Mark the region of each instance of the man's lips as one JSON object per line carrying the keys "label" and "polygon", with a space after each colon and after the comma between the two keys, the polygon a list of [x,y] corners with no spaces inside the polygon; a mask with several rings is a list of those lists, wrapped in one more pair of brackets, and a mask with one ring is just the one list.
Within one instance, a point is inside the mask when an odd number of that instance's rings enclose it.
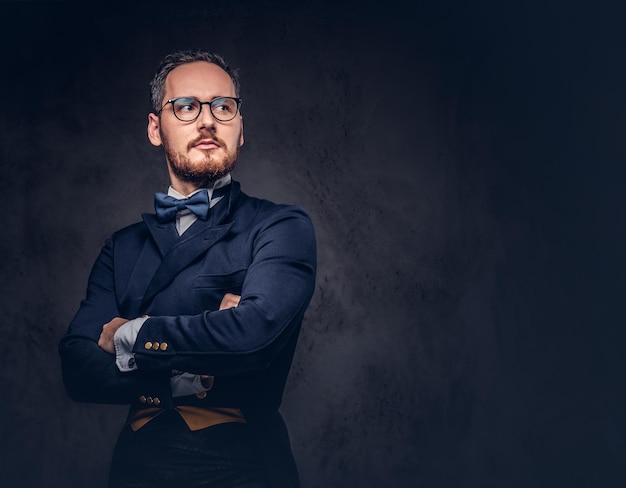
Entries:
{"label": "man's lips", "polygon": [[203,150],[210,149],[219,148],[220,144],[216,141],[212,139],[202,139],[198,141],[197,141],[192,144],[192,147]]}

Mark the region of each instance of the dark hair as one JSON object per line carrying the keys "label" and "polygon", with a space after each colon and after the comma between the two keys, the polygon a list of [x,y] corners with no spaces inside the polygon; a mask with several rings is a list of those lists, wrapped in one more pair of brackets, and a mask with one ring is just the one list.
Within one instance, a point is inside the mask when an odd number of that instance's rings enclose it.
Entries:
{"label": "dark hair", "polygon": [[179,51],[169,54],[163,58],[150,84],[151,92],[151,101],[154,111],[158,112],[161,108],[163,102],[165,81],[170,72],[181,65],[201,61],[203,61],[217,65],[225,71],[230,77],[234,85],[236,96],[239,97],[240,93],[239,79],[237,71],[231,68],[220,55],[209,51],[199,50],[186,50],[184,51]]}

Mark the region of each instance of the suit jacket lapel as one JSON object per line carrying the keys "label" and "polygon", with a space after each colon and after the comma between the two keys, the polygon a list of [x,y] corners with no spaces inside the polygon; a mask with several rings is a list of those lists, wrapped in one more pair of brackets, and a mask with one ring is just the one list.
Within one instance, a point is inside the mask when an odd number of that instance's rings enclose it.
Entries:
{"label": "suit jacket lapel", "polygon": [[154,214],[143,214],[142,217],[149,230],[161,256],[164,257],[173,246],[175,245],[179,238],[176,228],[174,223],[159,223]]}
{"label": "suit jacket lapel", "polygon": [[161,224],[157,221],[155,215],[144,214],[143,219],[152,237],[146,237],[141,240],[135,256],[130,249],[123,254],[135,257],[131,260],[127,260],[124,264],[132,262],[132,268],[127,271],[123,269],[118,272],[119,281],[117,285],[121,291],[119,298],[120,311],[124,317],[135,317],[142,314],[140,307],[145,295],[145,291],[148,287],[165,255],[170,250],[179,238],[173,223]]}

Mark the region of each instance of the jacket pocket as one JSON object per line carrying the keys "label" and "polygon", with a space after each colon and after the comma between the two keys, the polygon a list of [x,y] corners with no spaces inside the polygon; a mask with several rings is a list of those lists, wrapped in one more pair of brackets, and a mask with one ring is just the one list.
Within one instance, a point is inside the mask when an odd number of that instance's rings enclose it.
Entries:
{"label": "jacket pocket", "polygon": [[240,289],[244,281],[247,270],[247,267],[228,274],[210,275],[200,275],[195,278],[193,282],[193,287],[196,288],[225,289]]}

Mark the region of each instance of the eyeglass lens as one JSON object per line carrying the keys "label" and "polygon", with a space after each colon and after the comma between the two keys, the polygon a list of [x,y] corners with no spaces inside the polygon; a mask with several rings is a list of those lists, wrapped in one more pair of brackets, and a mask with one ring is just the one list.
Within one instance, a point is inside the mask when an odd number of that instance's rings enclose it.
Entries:
{"label": "eyeglass lens", "polygon": [[[198,100],[194,98],[179,98],[172,103],[175,116],[182,121],[193,121],[199,116],[203,104]],[[211,112],[216,119],[220,121],[227,121],[231,120],[236,116],[238,108],[237,101],[231,98],[224,97],[215,99],[207,103],[209,105]]]}

